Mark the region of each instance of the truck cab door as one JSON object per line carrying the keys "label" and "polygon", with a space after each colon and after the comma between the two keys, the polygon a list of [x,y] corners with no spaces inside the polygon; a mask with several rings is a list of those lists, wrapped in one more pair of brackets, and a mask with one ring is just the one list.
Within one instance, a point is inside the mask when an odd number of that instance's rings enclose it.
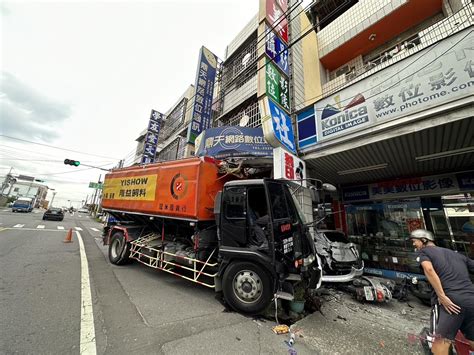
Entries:
{"label": "truck cab door", "polygon": [[302,240],[303,235],[302,230],[302,226],[297,215],[291,196],[287,188],[284,184],[273,182],[267,182],[266,187],[268,192],[270,207],[273,224],[273,232],[275,256],[276,260],[286,265],[290,270],[294,268],[294,261],[298,259],[303,255]]}

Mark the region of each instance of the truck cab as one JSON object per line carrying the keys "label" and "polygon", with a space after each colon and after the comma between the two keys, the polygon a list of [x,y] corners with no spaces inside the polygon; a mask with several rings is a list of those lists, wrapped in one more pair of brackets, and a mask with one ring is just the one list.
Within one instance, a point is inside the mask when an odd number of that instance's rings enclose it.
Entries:
{"label": "truck cab", "polygon": [[219,275],[221,275],[224,298],[232,308],[247,313],[254,313],[262,310],[278,292],[292,291],[292,281],[304,282],[305,288],[316,288],[321,278],[321,271],[318,264],[311,236],[295,200],[286,182],[268,179],[256,179],[226,182],[222,192],[217,196],[215,211],[219,249]]}

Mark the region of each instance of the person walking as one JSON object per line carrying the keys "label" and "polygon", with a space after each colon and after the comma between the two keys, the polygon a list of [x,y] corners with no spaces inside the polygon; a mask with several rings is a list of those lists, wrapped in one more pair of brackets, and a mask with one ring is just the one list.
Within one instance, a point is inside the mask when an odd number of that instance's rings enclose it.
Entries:
{"label": "person walking", "polygon": [[474,272],[474,261],[468,257],[452,250],[436,246],[432,232],[422,229],[417,229],[411,233],[410,238],[418,253],[417,259],[433,289],[431,300],[432,307],[431,316],[431,330],[435,339],[431,349],[434,355],[448,354],[451,344],[454,340],[458,331],[461,331],[469,342],[472,351],[474,348],[474,285],[470,280],[469,272]]}

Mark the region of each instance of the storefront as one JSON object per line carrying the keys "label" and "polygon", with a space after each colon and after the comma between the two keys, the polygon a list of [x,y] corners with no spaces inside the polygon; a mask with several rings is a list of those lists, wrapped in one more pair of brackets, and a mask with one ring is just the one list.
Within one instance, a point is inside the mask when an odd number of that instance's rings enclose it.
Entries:
{"label": "storefront", "polygon": [[410,232],[419,228],[426,228],[434,233],[437,245],[456,250],[474,258],[474,171],[455,174],[448,174],[408,179],[401,179],[343,188],[343,205],[344,219],[342,227],[352,241],[360,245],[362,258],[368,268],[384,269],[412,273],[419,273],[419,267],[415,261],[415,256],[412,244],[409,239]]}

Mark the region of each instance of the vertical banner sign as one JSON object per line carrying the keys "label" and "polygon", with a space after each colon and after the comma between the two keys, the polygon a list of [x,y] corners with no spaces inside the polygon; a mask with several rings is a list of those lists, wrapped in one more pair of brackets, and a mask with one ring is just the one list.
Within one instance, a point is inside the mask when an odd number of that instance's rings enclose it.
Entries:
{"label": "vertical banner sign", "polygon": [[195,85],[195,90],[194,103],[192,113],[192,118],[188,128],[187,141],[189,143],[194,144],[196,137],[204,130],[211,127],[211,109],[213,96],[214,84],[217,67],[217,56],[215,55],[203,46],[201,49],[199,57]]}
{"label": "vertical banner sign", "polygon": [[266,68],[266,93],[276,102],[288,112],[290,111],[289,96],[289,83],[288,78],[281,74],[271,62],[268,62]]}
{"label": "vertical banner sign", "polygon": [[265,52],[267,56],[271,59],[286,76],[289,76],[288,53],[288,49],[286,44],[266,25],[266,37]]}
{"label": "vertical banner sign", "polygon": [[270,98],[266,98],[260,101],[260,110],[264,113],[264,117],[262,120],[262,126],[264,133],[265,140],[274,148],[281,147],[294,154],[296,154],[296,147],[291,119],[289,115],[274,102]]}
{"label": "vertical banner sign", "polygon": [[145,138],[143,156],[142,154],[141,164],[146,164],[153,163],[155,160],[156,149],[158,141],[158,137],[161,125],[164,115],[157,111],[153,110],[151,112],[147,133]]}
{"label": "vertical banner sign", "polygon": [[269,22],[271,27],[276,31],[282,40],[286,43],[288,43],[288,22],[286,18],[287,6],[287,0],[266,0],[266,18]]}

